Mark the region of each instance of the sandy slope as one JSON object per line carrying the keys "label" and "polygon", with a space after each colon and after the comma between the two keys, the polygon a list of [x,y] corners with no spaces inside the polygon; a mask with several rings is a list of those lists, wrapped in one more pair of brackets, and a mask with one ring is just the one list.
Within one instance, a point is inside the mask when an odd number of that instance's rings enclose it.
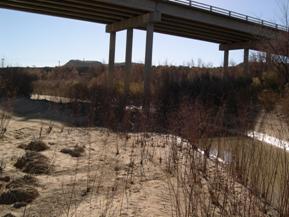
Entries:
{"label": "sandy slope", "polygon": [[[102,213],[107,213],[105,216],[138,216],[169,216],[170,206],[169,196],[165,196],[167,193],[166,184],[163,178],[164,175],[160,168],[147,163],[143,168],[136,164],[132,166],[132,161],[139,161],[139,154],[137,149],[132,149],[133,144],[136,138],[128,139],[121,136],[102,129],[60,128],[61,125],[55,126],[50,134],[45,134],[49,126],[37,120],[29,121],[23,121],[16,118],[10,122],[8,131],[1,143],[0,154],[7,165],[4,174],[13,177],[18,177],[24,174],[12,166],[16,159],[25,152],[17,147],[20,143],[26,143],[38,137],[42,128],[42,138],[50,147],[50,149],[42,153],[51,159],[54,169],[52,175],[37,175],[40,183],[38,189],[41,196],[28,206],[26,212],[26,216],[101,216]],[[85,154],[79,158],[74,158],[59,152],[63,147],[72,147],[76,145],[85,147]],[[24,208],[17,210],[8,205],[0,205],[0,217],[9,211],[11,211],[19,216],[24,212]],[[116,155],[116,147],[117,143],[120,147],[120,154]],[[136,170],[132,172],[132,178],[128,178],[130,169]],[[90,190],[86,194],[87,185]],[[132,154],[132,150],[136,152]]]}
{"label": "sandy slope", "polygon": [[[184,170],[188,164],[182,158],[182,153],[186,147],[181,147],[179,138],[174,139],[167,135],[145,134],[141,133],[124,135],[99,128],[86,128],[68,127],[59,122],[44,121],[43,119],[30,119],[13,116],[4,138],[0,140],[0,155],[7,165],[3,175],[7,175],[14,179],[25,174],[13,166],[17,159],[24,154],[24,150],[17,148],[19,144],[27,143],[40,137],[49,146],[49,150],[42,153],[50,159],[53,172],[48,175],[36,175],[40,185],[35,186],[41,195],[25,208],[16,209],[8,205],[0,205],[0,216],[10,212],[17,216],[40,217],[70,217],[75,216],[84,217],[88,216],[95,217],[112,217],[119,216],[142,217],[170,217],[175,211],[175,199],[173,190],[179,191],[183,186],[176,186],[176,178],[168,170],[169,165],[172,158],[172,147],[180,148],[180,170]],[[243,208],[250,205],[246,198],[252,199],[248,190],[238,183],[233,182],[223,169],[212,161],[208,161],[209,173],[204,177],[200,171],[199,176],[193,178],[198,180],[198,185],[194,186],[196,196],[188,203],[198,203],[196,216],[204,216],[206,212],[211,216],[223,216],[227,211],[232,210],[239,206]],[[64,148],[77,146],[85,147],[85,152],[80,158],[74,158],[59,151]],[[268,215],[262,212],[262,203],[257,202],[253,207],[254,216],[269,216],[270,212],[267,210]],[[181,193],[179,207],[183,210],[185,204]],[[199,152],[197,158],[203,158]],[[3,191],[3,182],[0,190]],[[214,186],[219,186],[217,191]],[[216,202],[215,194],[218,198]]]}

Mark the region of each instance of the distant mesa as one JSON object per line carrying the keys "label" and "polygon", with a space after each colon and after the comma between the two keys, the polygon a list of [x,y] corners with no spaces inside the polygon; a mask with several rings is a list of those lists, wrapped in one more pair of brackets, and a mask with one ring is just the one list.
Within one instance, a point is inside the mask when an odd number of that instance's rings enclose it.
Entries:
{"label": "distant mesa", "polygon": [[[73,67],[77,68],[84,67],[99,67],[101,65],[106,65],[108,64],[104,64],[98,61],[89,61],[75,60],[71,60],[64,65],[66,67]],[[125,63],[123,62],[119,62],[121,63],[115,63],[115,66],[118,67],[125,67]],[[141,65],[143,64],[137,63],[132,63],[132,65]]]}
{"label": "distant mesa", "polygon": [[101,65],[102,65],[102,63],[98,61],[87,61],[75,60],[71,60],[64,65],[64,66],[69,67],[77,67],[75,68],[80,67],[97,67]]}

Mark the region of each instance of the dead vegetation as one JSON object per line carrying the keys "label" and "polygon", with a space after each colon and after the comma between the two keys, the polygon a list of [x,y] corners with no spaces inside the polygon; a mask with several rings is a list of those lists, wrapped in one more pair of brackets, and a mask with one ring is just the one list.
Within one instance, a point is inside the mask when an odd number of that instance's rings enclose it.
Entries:
{"label": "dead vegetation", "polygon": [[10,213],[6,214],[2,217],[16,217],[16,216]]}
{"label": "dead vegetation", "polygon": [[67,154],[73,157],[80,157],[85,151],[86,150],[82,147],[78,146],[74,146],[73,148],[65,148],[61,149],[61,151],[59,152],[66,154]]}
{"label": "dead vegetation", "polygon": [[49,149],[49,146],[44,143],[43,141],[39,140],[33,140],[35,141],[31,141],[29,144],[25,145],[27,144],[22,144],[18,146],[20,148],[26,150],[37,152],[41,152]]}
{"label": "dead vegetation", "polygon": [[22,202],[29,203],[31,202],[39,196],[39,194],[37,190],[31,187],[27,186],[23,186],[20,188],[12,188],[8,189],[1,194],[0,197],[0,204],[13,204],[17,202]]}
{"label": "dead vegetation", "polygon": [[25,204],[30,203],[39,196],[38,190],[34,187],[37,183],[37,182],[36,178],[29,176],[25,175],[24,177],[18,178],[14,180],[13,180],[6,185],[0,196],[0,204],[16,204],[16,207],[22,204],[27,205]]}
{"label": "dead vegetation", "polygon": [[[72,102],[61,106],[51,103],[55,113],[70,106],[74,115],[87,114],[85,127],[69,127],[59,130],[50,123],[46,126],[38,124],[32,125],[29,121],[21,127],[15,127],[5,142],[7,148],[24,141],[19,147],[25,150],[25,154],[16,161],[15,166],[20,172],[38,175],[39,181],[30,176],[10,180],[0,185],[5,186],[2,200],[19,207],[23,216],[59,216],[63,217],[82,216],[93,216],[112,217],[119,216],[142,217],[146,216],[183,217],[270,217],[288,217],[288,191],[288,154],[284,151],[276,151],[254,141],[243,138],[247,131],[254,128],[256,115],[262,107],[273,109],[280,91],[275,89],[279,81],[272,75],[262,75],[257,66],[252,72],[252,77],[245,76],[232,72],[226,76],[221,73],[213,76],[212,71],[203,69],[202,73],[195,73],[196,68],[167,66],[154,68],[156,75],[153,82],[152,111],[149,117],[143,113],[141,105],[142,94],[140,66],[136,69],[131,88],[132,92],[128,100],[133,106],[124,107],[122,103],[123,85],[120,80],[115,82],[113,93],[109,97],[103,84],[105,80],[104,74],[98,74],[102,79],[84,79],[76,69],[58,68],[51,74],[47,73],[34,83],[35,89],[41,93],[63,94],[72,98]],[[11,139],[19,129],[24,139],[16,142]],[[32,201],[37,198],[25,211],[21,206]],[[62,82],[73,73],[73,77],[64,86]],[[115,77],[121,78],[123,72],[120,68]],[[229,140],[229,147],[223,144],[222,139]],[[14,155],[10,153],[8,160],[10,165]],[[21,199],[14,200],[9,199],[13,194]],[[78,101],[88,99],[89,103]],[[31,142],[27,144],[26,134]],[[44,188],[37,188],[39,182]],[[49,148],[46,144],[56,144]]]}
{"label": "dead vegetation", "polygon": [[8,114],[4,112],[0,112],[0,139],[3,138],[4,135],[7,131],[8,126],[10,119],[10,115],[8,115]]}
{"label": "dead vegetation", "polygon": [[24,175],[24,176],[17,178],[13,180],[6,185],[6,188],[10,189],[13,188],[17,188],[28,185],[29,186],[36,186],[38,185],[38,181],[37,178],[34,177],[30,175]]}
{"label": "dead vegetation", "polygon": [[3,173],[6,166],[5,162],[2,158],[0,161],[0,175],[2,175],[2,173]]}
{"label": "dead vegetation", "polygon": [[20,157],[14,165],[17,168],[26,173],[33,174],[48,174],[50,173],[52,168],[51,167],[49,159],[45,156],[37,152],[31,151],[26,151],[26,153],[21,157]]}
{"label": "dead vegetation", "polygon": [[[215,146],[214,140],[208,139],[208,135],[214,134],[220,130],[213,131],[208,126],[214,124],[218,125],[222,112],[213,119],[209,119],[209,112],[198,105],[189,105],[182,107],[182,111],[171,117],[177,119],[179,124],[171,125],[175,130],[179,129],[182,133],[182,137],[170,134],[113,132],[105,129],[68,128],[61,131],[55,130],[45,137],[43,142],[48,143],[60,137],[62,142],[45,151],[45,159],[43,154],[36,152],[26,151],[25,155],[18,160],[23,172],[28,172],[24,168],[34,164],[40,158],[40,164],[54,160],[54,169],[47,175],[34,177],[27,175],[11,180],[4,185],[3,198],[15,207],[20,207],[18,213],[25,213],[25,217],[36,216],[48,216],[52,215],[64,217],[77,215],[82,216],[105,216],[122,216],[125,212],[129,216],[162,216],[189,217],[194,216],[201,217],[205,216],[228,217],[254,216],[258,217],[281,216],[278,207],[269,203],[252,188],[254,182],[261,183],[253,180],[247,184],[243,181],[255,177],[271,177],[268,169],[257,170],[257,166],[264,163],[253,164],[246,160],[252,150],[253,145],[246,146],[247,140],[240,140],[239,146],[231,146],[230,152],[235,154],[233,160],[224,163],[211,156],[211,151]],[[73,147],[68,150],[78,149],[85,144],[85,148],[80,149],[80,157],[67,158],[59,152],[67,147]],[[254,157],[259,163],[262,158],[269,156],[272,152],[265,152],[257,159],[257,153],[262,153],[257,148]],[[238,174],[245,169],[240,169],[241,164],[255,170],[249,173],[244,172],[242,177]],[[8,199],[13,194],[22,199],[17,201]],[[26,197],[27,195],[34,198],[32,204]],[[207,122],[192,120],[199,117]],[[143,131],[146,131],[146,124],[142,123]],[[32,139],[39,130],[35,130],[31,137]],[[273,189],[271,182],[266,185]],[[235,153],[243,153],[238,158]],[[35,189],[39,190],[37,198]],[[43,190],[37,186],[45,186]],[[25,203],[30,205],[22,208]],[[235,162],[239,162],[238,166],[235,166]],[[192,116],[186,116],[189,112]],[[205,149],[209,149],[207,155]],[[177,127],[181,125],[181,130]],[[220,140],[217,144],[221,145]]]}

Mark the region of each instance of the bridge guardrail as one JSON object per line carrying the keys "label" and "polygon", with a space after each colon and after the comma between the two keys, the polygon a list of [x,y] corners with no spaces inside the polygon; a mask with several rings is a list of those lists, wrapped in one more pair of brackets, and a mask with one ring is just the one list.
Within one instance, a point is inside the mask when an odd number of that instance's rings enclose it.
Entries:
{"label": "bridge guardrail", "polygon": [[288,27],[268,21],[250,16],[245,15],[240,13],[228,10],[218,7],[217,7],[191,0],[167,0],[167,1],[176,3],[192,7],[200,9],[219,14],[228,16],[230,17],[239,19],[245,21],[261,25],[263,26],[272,28],[284,31],[289,31]]}

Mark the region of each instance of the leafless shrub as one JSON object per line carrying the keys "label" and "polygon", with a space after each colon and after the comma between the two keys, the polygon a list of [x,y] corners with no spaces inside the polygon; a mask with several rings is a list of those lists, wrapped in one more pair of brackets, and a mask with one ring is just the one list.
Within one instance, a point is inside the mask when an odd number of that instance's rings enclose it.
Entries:
{"label": "leafless shrub", "polygon": [[[286,152],[278,152],[273,149],[264,148],[265,144],[259,144],[243,137],[247,130],[254,122],[254,118],[250,119],[250,109],[243,105],[256,98],[251,99],[251,95],[255,96],[255,88],[251,89],[251,78],[211,76],[209,72],[202,76],[195,76],[189,69],[179,67],[180,73],[172,74],[163,79],[162,89],[154,88],[153,106],[157,111],[149,116],[144,115],[141,109],[137,112],[130,114],[117,104],[122,100],[118,94],[123,92],[123,85],[119,82],[116,87],[116,91],[109,98],[99,84],[95,84],[94,93],[90,93],[92,101],[87,126],[91,126],[101,123],[106,127],[103,140],[104,146],[110,147],[107,141],[108,136],[115,136],[113,147],[114,156],[117,160],[111,169],[114,175],[110,183],[104,187],[104,176],[108,171],[105,165],[110,163],[110,158],[103,157],[105,162],[96,169],[92,159],[92,142],[88,136],[82,139],[88,142],[86,173],[86,186],[84,190],[79,188],[78,176],[79,172],[79,161],[84,159],[75,158],[76,164],[69,184],[63,186],[60,198],[66,216],[72,216],[81,200],[88,199],[91,203],[93,193],[101,196],[96,200],[101,201],[100,216],[117,216],[123,208],[124,201],[129,197],[127,190],[134,181],[146,181],[146,170],[151,161],[164,172],[172,203],[171,212],[173,217],[242,216],[269,216],[272,210],[276,209],[279,216],[288,216],[288,164]],[[85,84],[76,82],[71,93],[76,98],[86,97],[87,91]],[[129,162],[125,167],[118,162],[123,156],[123,148],[131,148]],[[166,154],[157,153],[157,145],[153,139],[155,132],[166,134],[161,141],[160,149]],[[123,145],[124,139],[130,131],[138,132],[135,141],[130,145]],[[84,149],[75,148],[61,151],[78,157],[83,153]],[[27,160],[33,162],[39,155],[26,154],[19,161]],[[116,195],[122,200],[121,208],[114,208]],[[40,161],[41,165],[49,159],[41,157]],[[178,70],[168,66],[164,71]],[[39,134],[40,139],[43,134],[43,125]],[[272,152],[277,160],[272,162]],[[269,96],[264,96],[268,101],[273,97]],[[139,89],[135,95],[141,95]],[[159,80],[154,80],[155,87]],[[75,111],[80,112],[79,106]],[[157,155],[157,164],[154,160]]]}
{"label": "leafless shrub", "polygon": [[85,150],[84,148],[79,146],[76,146],[72,148],[65,148],[61,150],[61,153],[68,154],[73,157],[79,157],[83,154]]}
{"label": "leafless shrub", "polygon": [[0,110],[0,139],[3,138],[4,134],[6,133],[8,129],[7,130],[10,120],[11,116],[4,112],[1,112]]}
{"label": "leafless shrub", "polygon": [[49,174],[51,171],[51,166],[48,158],[45,156],[37,152],[30,151],[26,151],[26,152],[23,156],[18,159],[14,166],[19,169],[20,169],[24,172],[31,174]]}
{"label": "leafless shrub", "polygon": [[27,144],[22,144],[17,147],[24,149],[25,150],[26,150],[38,152],[41,152],[49,149],[48,145],[42,141],[40,140],[34,140],[32,141],[26,145]]}
{"label": "leafless shrub", "polygon": [[2,158],[0,161],[0,175],[3,173],[6,167],[6,163],[5,162]]}

